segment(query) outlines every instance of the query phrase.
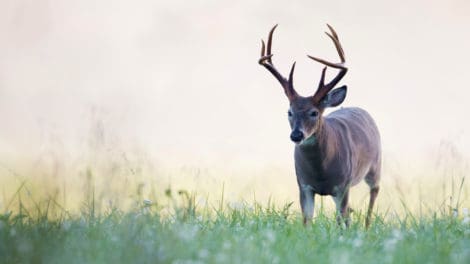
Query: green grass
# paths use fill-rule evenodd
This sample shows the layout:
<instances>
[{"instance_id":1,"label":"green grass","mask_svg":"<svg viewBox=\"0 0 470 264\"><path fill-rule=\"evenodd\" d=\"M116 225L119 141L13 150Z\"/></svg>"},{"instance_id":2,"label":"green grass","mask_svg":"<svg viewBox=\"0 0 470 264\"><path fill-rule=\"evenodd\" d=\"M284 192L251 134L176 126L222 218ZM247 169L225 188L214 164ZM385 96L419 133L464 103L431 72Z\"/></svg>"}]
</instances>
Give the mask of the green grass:
<instances>
[{"instance_id":1,"label":"green grass","mask_svg":"<svg viewBox=\"0 0 470 264\"><path fill-rule=\"evenodd\" d=\"M376 215L370 229L365 230L363 217L360 212L353 213L351 226L346 229L336 224L335 215L319 211L312 224L306 227L302 225L299 213L292 210L291 204L281 207L242 203L235 209L225 206L196 208L189 197L184 205L161 206L148 203L137 205L135 210L124 212L112 207L98 217L90 206L77 215L61 214L57 217L50 217L47 209L39 210L33 217L31 212L7 213L0 216L0 263L470 263L470 223L467 211L457 216L431 213L425 216L415 217L410 213L401 217L391 214Z\"/></svg>"}]
</instances>

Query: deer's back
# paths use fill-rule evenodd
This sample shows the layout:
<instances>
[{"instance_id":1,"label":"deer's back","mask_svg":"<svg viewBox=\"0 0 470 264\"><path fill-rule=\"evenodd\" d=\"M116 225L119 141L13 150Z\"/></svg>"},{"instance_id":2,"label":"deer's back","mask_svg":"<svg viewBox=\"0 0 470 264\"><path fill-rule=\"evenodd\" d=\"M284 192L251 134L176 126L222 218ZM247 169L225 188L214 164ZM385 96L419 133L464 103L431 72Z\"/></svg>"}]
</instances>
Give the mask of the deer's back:
<instances>
[{"instance_id":1,"label":"deer's back","mask_svg":"<svg viewBox=\"0 0 470 264\"><path fill-rule=\"evenodd\" d=\"M331 113L325 117L326 122L333 127L336 132L345 133L345 135L351 136L352 144L363 145L371 149L375 146L380 146L380 138L377 126L375 122L368 112L358 107L348 107L346 108L342 108ZM381 152L378 148L376 152Z\"/></svg>"}]
</instances>

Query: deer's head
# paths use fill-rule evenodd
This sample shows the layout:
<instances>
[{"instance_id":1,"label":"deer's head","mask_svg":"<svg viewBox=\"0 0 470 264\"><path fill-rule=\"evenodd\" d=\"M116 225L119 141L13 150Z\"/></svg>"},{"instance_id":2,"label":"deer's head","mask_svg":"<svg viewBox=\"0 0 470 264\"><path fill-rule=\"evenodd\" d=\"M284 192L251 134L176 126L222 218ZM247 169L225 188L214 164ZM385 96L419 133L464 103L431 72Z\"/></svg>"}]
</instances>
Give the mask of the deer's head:
<instances>
[{"instance_id":1,"label":"deer's head","mask_svg":"<svg viewBox=\"0 0 470 264\"><path fill-rule=\"evenodd\" d=\"M328 25L331 33L325 32L333 41L341 60L341 63L332 63L325 60L308 55L309 58L326 65L323 69L318 87L314 95L306 97L298 95L293 86L293 76L295 68L295 61L293 64L288 79L284 78L273 65L272 60L271 46L273 33L277 25L270 30L266 48L263 40L262 42L261 57L258 62L271 72L281 84L288 99L290 104L288 115L289 122L292 130L290 137L292 141L298 144L302 143L306 139L310 138L321 128L322 120L322 115L326 107L332 107L340 105L345 99L347 91L347 87L343 86L333 89L345 75L348 69L345 65L345 59L343 50L336 33L332 27ZM326 84L324 82L327 66L340 70L336 77Z\"/></svg>"}]
</instances>

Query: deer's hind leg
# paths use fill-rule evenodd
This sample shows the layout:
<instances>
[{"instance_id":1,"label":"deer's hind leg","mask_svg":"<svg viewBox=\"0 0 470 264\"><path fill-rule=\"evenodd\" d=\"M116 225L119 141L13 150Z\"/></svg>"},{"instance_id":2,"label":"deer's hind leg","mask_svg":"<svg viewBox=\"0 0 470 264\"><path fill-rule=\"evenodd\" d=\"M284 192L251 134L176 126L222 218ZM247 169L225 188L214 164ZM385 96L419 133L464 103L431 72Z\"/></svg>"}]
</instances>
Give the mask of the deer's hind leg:
<instances>
[{"instance_id":1,"label":"deer's hind leg","mask_svg":"<svg viewBox=\"0 0 470 264\"><path fill-rule=\"evenodd\" d=\"M376 199L380 189L379 184L380 177L380 173L379 170L372 170L366 175L365 180L368 185L369 185L370 189L370 198L365 223L367 229L370 226L371 216L375 202Z\"/></svg>"}]
</instances>

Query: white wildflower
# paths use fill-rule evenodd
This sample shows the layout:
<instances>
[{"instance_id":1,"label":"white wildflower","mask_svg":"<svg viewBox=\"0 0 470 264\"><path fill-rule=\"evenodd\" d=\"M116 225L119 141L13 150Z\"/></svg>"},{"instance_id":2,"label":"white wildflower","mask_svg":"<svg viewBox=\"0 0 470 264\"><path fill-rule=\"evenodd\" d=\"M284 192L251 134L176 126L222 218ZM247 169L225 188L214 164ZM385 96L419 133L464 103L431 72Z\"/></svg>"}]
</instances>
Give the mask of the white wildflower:
<instances>
[{"instance_id":1,"label":"white wildflower","mask_svg":"<svg viewBox=\"0 0 470 264\"><path fill-rule=\"evenodd\" d=\"M157 254L158 260L161 260L160 262L166 262L162 260L164 260L166 260L167 256L167 251L163 245L160 245L157 250Z\"/></svg>"},{"instance_id":2,"label":"white wildflower","mask_svg":"<svg viewBox=\"0 0 470 264\"><path fill-rule=\"evenodd\" d=\"M393 238L386 240L384 243L384 248L385 250L391 252L389 251L394 251L395 248L398 241L394 238Z\"/></svg>"},{"instance_id":3,"label":"white wildflower","mask_svg":"<svg viewBox=\"0 0 470 264\"><path fill-rule=\"evenodd\" d=\"M465 217L469 216L469 209L467 208L463 208L462 211L463 216Z\"/></svg>"},{"instance_id":4,"label":"white wildflower","mask_svg":"<svg viewBox=\"0 0 470 264\"><path fill-rule=\"evenodd\" d=\"M189 241L194 238L199 230L199 229L197 226L193 225L183 225L178 231L178 235L182 240Z\"/></svg>"},{"instance_id":5,"label":"white wildflower","mask_svg":"<svg viewBox=\"0 0 470 264\"><path fill-rule=\"evenodd\" d=\"M332 262L334 263L343 264L350 263L350 256L347 252L343 251L339 252L337 253L339 254L333 254L334 258Z\"/></svg>"},{"instance_id":6,"label":"white wildflower","mask_svg":"<svg viewBox=\"0 0 470 264\"><path fill-rule=\"evenodd\" d=\"M464 224L469 224L470 222L470 217L468 216L467 216L463 218L462 223L462 224L466 225Z\"/></svg>"},{"instance_id":7,"label":"white wildflower","mask_svg":"<svg viewBox=\"0 0 470 264\"><path fill-rule=\"evenodd\" d=\"M359 238L355 238L352 243L354 247L359 248L363 243L362 239L358 237Z\"/></svg>"},{"instance_id":8,"label":"white wildflower","mask_svg":"<svg viewBox=\"0 0 470 264\"><path fill-rule=\"evenodd\" d=\"M198 253L198 257L201 259L206 259L209 255L209 251L206 249L201 249Z\"/></svg>"},{"instance_id":9,"label":"white wildflower","mask_svg":"<svg viewBox=\"0 0 470 264\"><path fill-rule=\"evenodd\" d=\"M145 207L149 207L153 205L151 204L153 204L151 200L145 199L144 198L143 203Z\"/></svg>"},{"instance_id":10,"label":"white wildflower","mask_svg":"<svg viewBox=\"0 0 470 264\"><path fill-rule=\"evenodd\" d=\"M363 233L358 233L356 237L352 240L352 244L354 248L355 247L358 248L358 247L362 246L363 242L364 233L363 235Z\"/></svg>"},{"instance_id":11,"label":"white wildflower","mask_svg":"<svg viewBox=\"0 0 470 264\"><path fill-rule=\"evenodd\" d=\"M197 204L199 205L197 206L206 207L208 204L207 199L203 197L200 197L198 200Z\"/></svg>"},{"instance_id":12,"label":"white wildflower","mask_svg":"<svg viewBox=\"0 0 470 264\"><path fill-rule=\"evenodd\" d=\"M396 229L395 228L392 232L392 234L391 238L390 238L384 242L384 249L387 251L394 251L397 244L403 237L403 235L400 230Z\"/></svg>"},{"instance_id":13,"label":"white wildflower","mask_svg":"<svg viewBox=\"0 0 470 264\"><path fill-rule=\"evenodd\" d=\"M10 237L12 237L16 236L16 229L14 228L13 227L10 231Z\"/></svg>"},{"instance_id":14,"label":"white wildflower","mask_svg":"<svg viewBox=\"0 0 470 264\"><path fill-rule=\"evenodd\" d=\"M223 244L222 248L225 250L229 250L231 247L231 243L229 241L225 241Z\"/></svg>"},{"instance_id":15,"label":"white wildflower","mask_svg":"<svg viewBox=\"0 0 470 264\"><path fill-rule=\"evenodd\" d=\"M231 202L229 206L230 206L230 208L234 210L241 211L244 207L244 205L242 203L238 202Z\"/></svg>"},{"instance_id":16,"label":"white wildflower","mask_svg":"<svg viewBox=\"0 0 470 264\"><path fill-rule=\"evenodd\" d=\"M279 264L280 263L280 259L279 256L274 256L272 260L271 261L272 264Z\"/></svg>"},{"instance_id":17,"label":"white wildflower","mask_svg":"<svg viewBox=\"0 0 470 264\"><path fill-rule=\"evenodd\" d=\"M223 254L224 253L220 253L216 255L215 262L218 263L226 263L228 262L228 258L227 255Z\"/></svg>"},{"instance_id":18,"label":"white wildflower","mask_svg":"<svg viewBox=\"0 0 470 264\"><path fill-rule=\"evenodd\" d=\"M119 237L115 235L111 235L110 238L111 241L115 243L119 241Z\"/></svg>"},{"instance_id":19,"label":"white wildflower","mask_svg":"<svg viewBox=\"0 0 470 264\"><path fill-rule=\"evenodd\" d=\"M33 247L31 243L27 240L25 239L21 239L17 245L17 250L22 254L26 254L32 251Z\"/></svg>"},{"instance_id":20,"label":"white wildflower","mask_svg":"<svg viewBox=\"0 0 470 264\"><path fill-rule=\"evenodd\" d=\"M265 236L267 240L267 241L272 243L276 240L276 236L275 232L269 229L267 231L266 229Z\"/></svg>"},{"instance_id":21,"label":"white wildflower","mask_svg":"<svg viewBox=\"0 0 470 264\"><path fill-rule=\"evenodd\" d=\"M395 229L392 231L392 236L398 240L401 240L402 238L402 233L399 231L401 230Z\"/></svg>"},{"instance_id":22,"label":"white wildflower","mask_svg":"<svg viewBox=\"0 0 470 264\"><path fill-rule=\"evenodd\" d=\"M470 236L470 229L466 229L464 232L465 237L466 236Z\"/></svg>"},{"instance_id":23,"label":"white wildflower","mask_svg":"<svg viewBox=\"0 0 470 264\"><path fill-rule=\"evenodd\" d=\"M71 222L67 220L66 220L62 222L62 226L61 224L63 230L67 231L69 230L71 226Z\"/></svg>"},{"instance_id":24,"label":"white wildflower","mask_svg":"<svg viewBox=\"0 0 470 264\"><path fill-rule=\"evenodd\" d=\"M79 221L80 228L81 227L86 227L87 225L87 220L83 217L81 217Z\"/></svg>"},{"instance_id":25,"label":"white wildflower","mask_svg":"<svg viewBox=\"0 0 470 264\"><path fill-rule=\"evenodd\" d=\"M180 260L182 259L178 259L171 262L174 264L201 264L205 263L199 260L184 259Z\"/></svg>"}]
</instances>

